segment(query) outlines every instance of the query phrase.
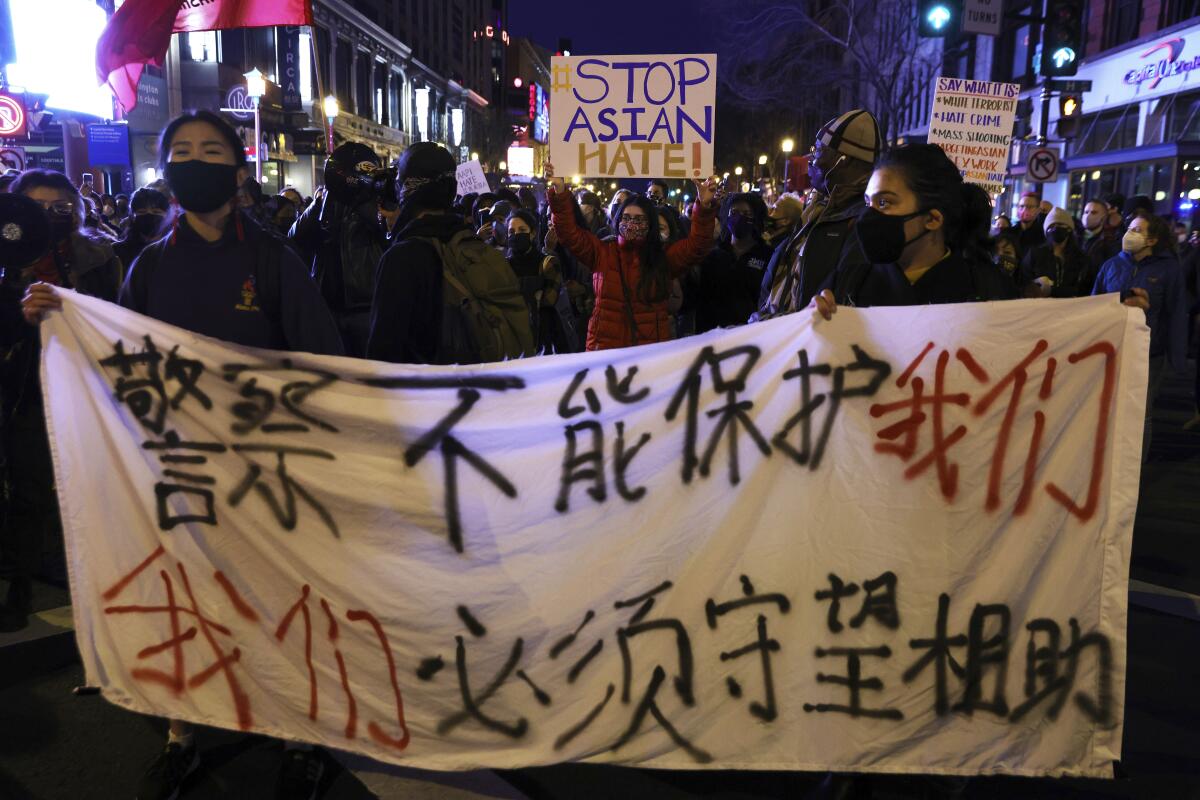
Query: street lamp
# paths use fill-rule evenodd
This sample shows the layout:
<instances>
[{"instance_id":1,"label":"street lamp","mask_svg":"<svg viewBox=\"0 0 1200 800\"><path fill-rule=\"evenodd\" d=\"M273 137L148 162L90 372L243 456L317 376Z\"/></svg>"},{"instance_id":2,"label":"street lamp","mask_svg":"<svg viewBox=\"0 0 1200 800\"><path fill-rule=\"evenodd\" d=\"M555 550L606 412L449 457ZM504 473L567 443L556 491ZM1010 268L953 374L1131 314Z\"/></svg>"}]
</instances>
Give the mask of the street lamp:
<instances>
[{"instance_id":1,"label":"street lamp","mask_svg":"<svg viewBox=\"0 0 1200 800\"><path fill-rule=\"evenodd\" d=\"M246 96L252 100L254 114L256 181L261 185L262 179L262 160L261 113L260 108L262 96L266 93L266 81L264 76L256 67L244 74L246 81Z\"/></svg>"},{"instance_id":2,"label":"street lamp","mask_svg":"<svg viewBox=\"0 0 1200 800\"><path fill-rule=\"evenodd\" d=\"M783 172L784 188L785 192L789 186L790 174L790 156L794 148L794 141L791 137L782 139L781 147L784 157Z\"/></svg>"},{"instance_id":3,"label":"street lamp","mask_svg":"<svg viewBox=\"0 0 1200 800\"><path fill-rule=\"evenodd\" d=\"M340 110L337 98L332 94L325 97L323 101L323 108L327 124L327 148L329 153L332 154L334 147L334 135L333 131L334 121L338 115Z\"/></svg>"},{"instance_id":4,"label":"street lamp","mask_svg":"<svg viewBox=\"0 0 1200 800\"><path fill-rule=\"evenodd\" d=\"M506 161L500 161L497 168L501 171L505 171L508 169L508 165Z\"/></svg>"},{"instance_id":5,"label":"street lamp","mask_svg":"<svg viewBox=\"0 0 1200 800\"><path fill-rule=\"evenodd\" d=\"M734 172L735 176L741 176L743 173L743 168L740 166L736 166Z\"/></svg>"},{"instance_id":6,"label":"street lamp","mask_svg":"<svg viewBox=\"0 0 1200 800\"><path fill-rule=\"evenodd\" d=\"M758 158L758 164L761 166L767 165L768 157L766 154L761 154Z\"/></svg>"}]
</instances>

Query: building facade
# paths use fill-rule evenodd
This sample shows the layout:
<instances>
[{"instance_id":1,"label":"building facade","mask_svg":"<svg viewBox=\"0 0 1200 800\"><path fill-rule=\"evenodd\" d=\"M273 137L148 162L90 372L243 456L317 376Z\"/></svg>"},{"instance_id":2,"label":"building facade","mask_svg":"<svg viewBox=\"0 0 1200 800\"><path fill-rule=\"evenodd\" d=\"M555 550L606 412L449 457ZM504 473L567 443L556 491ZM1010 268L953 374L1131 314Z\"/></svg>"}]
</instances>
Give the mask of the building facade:
<instances>
[{"instance_id":1,"label":"building facade","mask_svg":"<svg viewBox=\"0 0 1200 800\"><path fill-rule=\"evenodd\" d=\"M1082 116L1075 134L1066 140L1058 135L1059 101L1053 97L1046 110L1049 144L1063 156L1058 181L1038 184L1027 179L1025 163L1037 142L1043 105L1036 66L1040 45L1040 24L1016 17L1041 15L1043 0L1015 0L1005 5L1006 17L1000 36L975 35L948 37L943 44L942 75L1015 83L1022 87L1006 190L997 201L997 210L1012 213L1021 194L1030 190L1078 215L1087 200L1112 193L1150 196L1159 215L1188 217L1200 207L1200 36L1200 3L1196 0L1087 0L1085 49L1074 80L1091 81L1092 90L1082 94ZM922 142L928 131L929 105L934 90L929 86L926 99L915 105L901 139Z\"/></svg>"},{"instance_id":2,"label":"building facade","mask_svg":"<svg viewBox=\"0 0 1200 800\"><path fill-rule=\"evenodd\" d=\"M143 107L139 84L139 106L130 115L135 181L140 185L154 178L157 157L155 135L169 116L188 108L218 109L242 132L249 153L260 151L264 154L263 190L270 194L292 184L308 195L320 184L322 167L328 151L324 97L337 98L337 114L332 118L333 146L352 140L370 146L388 164L416 140L444 143L461 162L485 145L499 106L494 100L498 86L492 40L484 38L490 30L502 36L492 21L505 18L505 0L314 0L314 26L241 29L175 35L163 70L149 69L142 81L148 94L170 101ZM256 67L268 78L267 94L261 101L262 142L254 146L252 105L245 95L244 73Z\"/></svg>"}]
</instances>

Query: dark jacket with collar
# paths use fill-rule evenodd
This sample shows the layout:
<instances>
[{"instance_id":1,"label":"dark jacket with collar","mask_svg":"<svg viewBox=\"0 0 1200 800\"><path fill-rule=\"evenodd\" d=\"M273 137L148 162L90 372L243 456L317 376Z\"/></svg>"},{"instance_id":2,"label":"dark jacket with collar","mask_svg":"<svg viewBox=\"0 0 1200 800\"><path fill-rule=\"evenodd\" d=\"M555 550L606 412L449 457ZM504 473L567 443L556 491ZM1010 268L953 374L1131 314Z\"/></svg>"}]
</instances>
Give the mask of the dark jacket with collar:
<instances>
[{"instance_id":1,"label":"dark jacket with collar","mask_svg":"<svg viewBox=\"0 0 1200 800\"><path fill-rule=\"evenodd\" d=\"M165 237L147 246L132 264L121 289L120 302L124 307L179 327L239 345L329 355L343 355L343 347L334 320L299 257L277 236L261 228L247 213L239 211L230 215L221 238L211 243L195 232L183 215Z\"/></svg>"},{"instance_id":2,"label":"dark jacket with collar","mask_svg":"<svg viewBox=\"0 0 1200 800\"><path fill-rule=\"evenodd\" d=\"M794 234L777 247L768 265L761 284L756 320L803 309L835 270L845 263L848 267L870 264L852 231L864 207L861 191L857 191L852 200L841 208L828 207L802 222ZM784 281L780 302L772 302L776 281Z\"/></svg>"},{"instance_id":3,"label":"dark jacket with collar","mask_svg":"<svg viewBox=\"0 0 1200 800\"><path fill-rule=\"evenodd\" d=\"M396 363L437 364L443 321L443 268L437 252L427 239L436 239L447 243L458 231L471 230L457 214L446 212L423 216L406 223L395 233L393 244L379 261L375 276L374 298L371 310L367 358Z\"/></svg>"},{"instance_id":4,"label":"dark jacket with collar","mask_svg":"<svg viewBox=\"0 0 1200 800\"><path fill-rule=\"evenodd\" d=\"M314 202L298 217L288 234L310 265L312 275L331 310L336 314L365 312L371 307L375 272L387 244L386 234L375 220L366 218L353 208L327 197L324 203ZM319 221L324 204L328 204L325 226Z\"/></svg>"},{"instance_id":5,"label":"dark jacket with collar","mask_svg":"<svg viewBox=\"0 0 1200 800\"><path fill-rule=\"evenodd\" d=\"M1184 374L1188 340L1188 304L1181 266L1175 254L1152 254L1138 263L1128 254L1123 252L1103 264L1091 294L1123 292L1133 288L1143 288L1149 296L1150 307L1146 314L1146 320L1151 332L1150 353L1152 357L1166 355L1173 370L1178 374Z\"/></svg>"},{"instance_id":6,"label":"dark jacket with collar","mask_svg":"<svg viewBox=\"0 0 1200 800\"><path fill-rule=\"evenodd\" d=\"M1121 251L1121 237L1118 231L1105 226L1101 233L1089 238L1081 238L1081 245L1088 262L1088 271L1084 281L1085 290L1089 291L1094 284L1101 267L1110 259L1118 255Z\"/></svg>"},{"instance_id":7,"label":"dark jacket with collar","mask_svg":"<svg viewBox=\"0 0 1200 800\"><path fill-rule=\"evenodd\" d=\"M1014 299L1016 295L1015 284L1001 269L989 261L970 259L961 254L952 253L929 269L916 283L910 283L901 268L894 264L842 265L821 288L832 290L839 305L857 307L926 305Z\"/></svg>"},{"instance_id":8,"label":"dark jacket with collar","mask_svg":"<svg viewBox=\"0 0 1200 800\"><path fill-rule=\"evenodd\" d=\"M696 316L696 332L700 333L716 328L745 324L757 307L762 282L767 266L773 257L773 249L759 240L742 255L738 256L729 242L720 242L695 269L686 274L683 283L686 308L694 309Z\"/></svg>"},{"instance_id":9,"label":"dark jacket with collar","mask_svg":"<svg viewBox=\"0 0 1200 800\"><path fill-rule=\"evenodd\" d=\"M1027 253L1020 269L1020 281L1022 288L1041 276L1052 280L1051 297L1064 298L1085 296L1089 295L1096 275L1090 271L1086 254L1080 248L1068 244L1061 259L1055 255L1053 242L1046 242Z\"/></svg>"}]
</instances>

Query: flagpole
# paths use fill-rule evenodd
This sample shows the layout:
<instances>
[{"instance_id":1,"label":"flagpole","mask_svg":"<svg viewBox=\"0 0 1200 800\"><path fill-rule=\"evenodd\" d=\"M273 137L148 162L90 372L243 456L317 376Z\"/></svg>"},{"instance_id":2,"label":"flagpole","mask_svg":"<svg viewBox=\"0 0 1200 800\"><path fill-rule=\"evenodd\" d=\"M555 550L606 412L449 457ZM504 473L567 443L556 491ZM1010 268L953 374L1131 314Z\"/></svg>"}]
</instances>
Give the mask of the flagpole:
<instances>
[{"instance_id":1,"label":"flagpole","mask_svg":"<svg viewBox=\"0 0 1200 800\"><path fill-rule=\"evenodd\" d=\"M322 124L327 143L333 141L332 121L325 118L322 105L326 95L322 77L322 71L320 59L318 52L316 26L308 25L309 36L313 57L313 61L318 93L318 97L315 101L320 109L319 116L323 120Z\"/></svg>"}]
</instances>

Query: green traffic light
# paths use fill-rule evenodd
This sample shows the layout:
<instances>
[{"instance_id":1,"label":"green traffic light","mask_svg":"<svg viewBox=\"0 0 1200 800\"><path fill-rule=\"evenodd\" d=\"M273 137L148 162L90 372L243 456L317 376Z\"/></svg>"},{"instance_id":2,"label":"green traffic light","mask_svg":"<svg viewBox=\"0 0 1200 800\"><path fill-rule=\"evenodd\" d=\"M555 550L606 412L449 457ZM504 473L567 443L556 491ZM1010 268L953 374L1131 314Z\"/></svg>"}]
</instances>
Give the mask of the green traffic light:
<instances>
[{"instance_id":1,"label":"green traffic light","mask_svg":"<svg viewBox=\"0 0 1200 800\"><path fill-rule=\"evenodd\" d=\"M936 30L940 30L946 26L950 21L952 16L950 10L944 5L939 4L931 8L927 14L926 19L931 26Z\"/></svg>"}]
</instances>

